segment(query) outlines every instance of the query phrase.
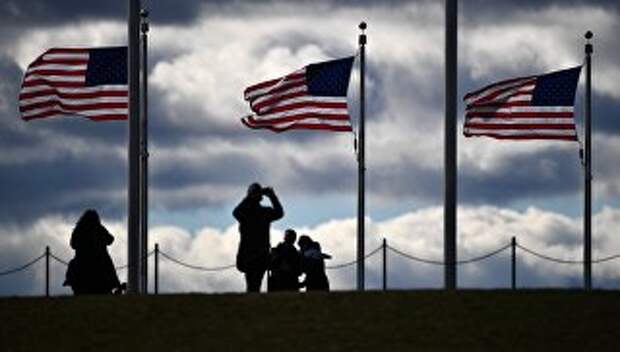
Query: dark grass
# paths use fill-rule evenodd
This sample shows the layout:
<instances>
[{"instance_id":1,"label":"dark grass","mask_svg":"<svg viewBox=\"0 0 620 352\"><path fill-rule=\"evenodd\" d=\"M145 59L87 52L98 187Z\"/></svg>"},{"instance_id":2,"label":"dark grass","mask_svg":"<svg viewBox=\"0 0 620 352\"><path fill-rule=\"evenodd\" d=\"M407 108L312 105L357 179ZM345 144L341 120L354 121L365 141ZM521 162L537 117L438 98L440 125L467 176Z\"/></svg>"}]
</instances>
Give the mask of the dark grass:
<instances>
[{"instance_id":1,"label":"dark grass","mask_svg":"<svg viewBox=\"0 0 620 352\"><path fill-rule=\"evenodd\" d=\"M600 351L620 351L620 292L600 291L587 292L577 291L542 290L538 291L418 291L312 294L255 294L130 296L35 298L0 298L0 351L277 351Z\"/></svg>"}]
</instances>

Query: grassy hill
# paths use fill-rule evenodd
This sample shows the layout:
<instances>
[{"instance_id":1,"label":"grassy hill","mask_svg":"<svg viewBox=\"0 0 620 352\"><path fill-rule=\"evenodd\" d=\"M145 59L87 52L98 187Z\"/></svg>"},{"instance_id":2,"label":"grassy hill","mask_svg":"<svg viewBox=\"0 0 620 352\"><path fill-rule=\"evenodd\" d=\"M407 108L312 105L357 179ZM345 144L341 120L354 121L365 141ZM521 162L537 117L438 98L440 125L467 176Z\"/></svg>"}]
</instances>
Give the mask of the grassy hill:
<instances>
[{"instance_id":1,"label":"grassy hill","mask_svg":"<svg viewBox=\"0 0 620 352\"><path fill-rule=\"evenodd\" d=\"M465 350L488 351L619 351L620 292L595 291L588 293L577 291L544 291L460 291L456 292L424 291L368 292L364 293L344 292L325 294L252 294L129 296L34 298L0 298L0 351L278 351L460 351Z\"/></svg>"}]
</instances>

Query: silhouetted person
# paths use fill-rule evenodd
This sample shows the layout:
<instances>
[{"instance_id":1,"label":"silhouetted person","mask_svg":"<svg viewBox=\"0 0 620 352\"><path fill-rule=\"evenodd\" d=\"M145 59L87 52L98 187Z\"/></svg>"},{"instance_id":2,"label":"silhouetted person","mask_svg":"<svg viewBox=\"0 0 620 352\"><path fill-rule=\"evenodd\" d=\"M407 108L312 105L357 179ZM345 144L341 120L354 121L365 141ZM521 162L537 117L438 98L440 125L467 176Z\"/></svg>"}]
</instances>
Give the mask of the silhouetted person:
<instances>
[{"instance_id":1,"label":"silhouetted person","mask_svg":"<svg viewBox=\"0 0 620 352\"><path fill-rule=\"evenodd\" d=\"M294 245L297 238L296 232L292 229L286 229L284 237L284 241L279 243L271 252L271 266L270 264L271 274L268 287L269 291L298 291L300 287L298 278L301 274L301 261L300 254Z\"/></svg>"},{"instance_id":2,"label":"silhouetted person","mask_svg":"<svg viewBox=\"0 0 620 352\"><path fill-rule=\"evenodd\" d=\"M244 273L248 292L259 292L263 277L269 265L270 235L270 223L283 217L284 213L280 203L272 188L263 188L257 183L253 183L248 188L247 195L234 210L233 214L239 223L240 240L236 260L236 265L239 271ZM267 207L260 204L264 195L270 200L272 207Z\"/></svg>"},{"instance_id":3,"label":"silhouetted person","mask_svg":"<svg viewBox=\"0 0 620 352\"><path fill-rule=\"evenodd\" d=\"M299 237L298 244L300 248L301 256L301 270L306 275L304 280L301 285L306 287L306 291L329 291L329 282L326 273L324 259L331 259L330 255L322 253L320 245L318 242L314 241L307 235L303 235Z\"/></svg>"},{"instance_id":4,"label":"silhouetted person","mask_svg":"<svg viewBox=\"0 0 620 352\"><path fill-rule=\"evenodd\" d=\"M111 258L106 247L113 243L114 238L101 223L98 213L94 210L90 209L85 211L77 223L72 233L70 243L71 247L75 250L75 255L69 264L66 275L66 279L63 285L71 287L75 295L88 294L110 294L114 290L116 294L122 292L124 285L121 284L118 278Z\"/></svg>"}]
</instances>

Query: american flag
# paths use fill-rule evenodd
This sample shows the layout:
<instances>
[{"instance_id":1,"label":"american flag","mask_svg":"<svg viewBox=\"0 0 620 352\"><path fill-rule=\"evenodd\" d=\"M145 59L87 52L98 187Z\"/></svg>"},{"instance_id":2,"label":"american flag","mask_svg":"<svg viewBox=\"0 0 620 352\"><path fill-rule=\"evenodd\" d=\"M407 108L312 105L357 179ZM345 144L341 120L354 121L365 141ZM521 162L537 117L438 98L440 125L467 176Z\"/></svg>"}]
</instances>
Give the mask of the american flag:
<instances>
[{"instance_id":1,"label":"american flag","mask_svg":"<svg viewBox=\"0 0 620 352\"><path fill-rule=\"evenodd\" d=\"M19 97L20 110L22 119L27 120L50 117L61 115L79 115L94 120L114 120L127 119L128 113L127 60L127 47L109 47L107 48L52 48L45 52L29 65L24 77Z\"/></svg>"},{"instance_id":2,"label":"american flag","mask_svg":"<svg viewBox=\"0 0 620 352\"><path fill-rule=\"evenodd\" d=\"M515 78L494 83L464 96L464 100L467 105L464 129L464 136L486 136L499 139L528 140L558 140L577 141L577 135L573 115L575 94L580 73L581 66L540 75Z\"/></svg>"},{"instance_id":3,"label":"american flag","mask_svg":"<svg viewBox=\"0 0 620 352\"><path fill-rule=\"evenodd\" d=\"M347 104L347 93L354 56L341 59L312 64L285 76L248 87L244 92L244 97L249 103L254 114L242 118L242 122L247 126L254 129L267 129L278 132L294 129L303 129L337 131L352 131Z\"/></svg>"}]
</instances>

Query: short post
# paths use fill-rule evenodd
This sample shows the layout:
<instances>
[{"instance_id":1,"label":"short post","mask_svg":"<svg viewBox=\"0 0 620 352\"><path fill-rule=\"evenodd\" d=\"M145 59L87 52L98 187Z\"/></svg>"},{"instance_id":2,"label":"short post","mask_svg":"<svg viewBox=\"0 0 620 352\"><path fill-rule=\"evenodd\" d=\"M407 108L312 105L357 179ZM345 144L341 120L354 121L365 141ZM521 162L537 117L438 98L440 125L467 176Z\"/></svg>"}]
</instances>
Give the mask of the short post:
<instances>
[{"instance_id":1,"label":"short post","mask_svg":"<svg viewBox=\"0 0 620 352\"><path fill-rule=\"evenodd\" d=\"M50 247L48 246L46 246L45 256L46 260L46 272L45 281L46 279L45 286L45 291L46 297L49 297L49 280L50 272L49 268L50 258Z\"/></svg>"},{"instance_id":2,"label":"short post","mask_svg":"<svg viewBox=\"0 0 620 352\"><path fill-rule=\"evenodd\" d=\"M154 259L154 292L157 296L158 292L158 280L159 272L158 268L159 258L159 247L157 243L155 244Z\"/></svg>"},{"instance_id":3,"label":"short post","mask_svg":"<svg viewBox=\"0 0 620 352\"><path fill-rule=\"evenodd\" d=\"M383 291L387 291L387 242L385 238L383 240L382 248L382 252L383 268L382 266L383 271L382 282Z\"/></svg>"},{"instance_id":4,"label":"short post","mask_svg":"<svg viewBox=\"0 0 620 352\"><path fill-rule=\"evenodd\" d=\"M516 237L513 236L511 242L511 289L514 290L516 289L516 247L517 243L516 241Z\"/></svg>"}]
</instances>

